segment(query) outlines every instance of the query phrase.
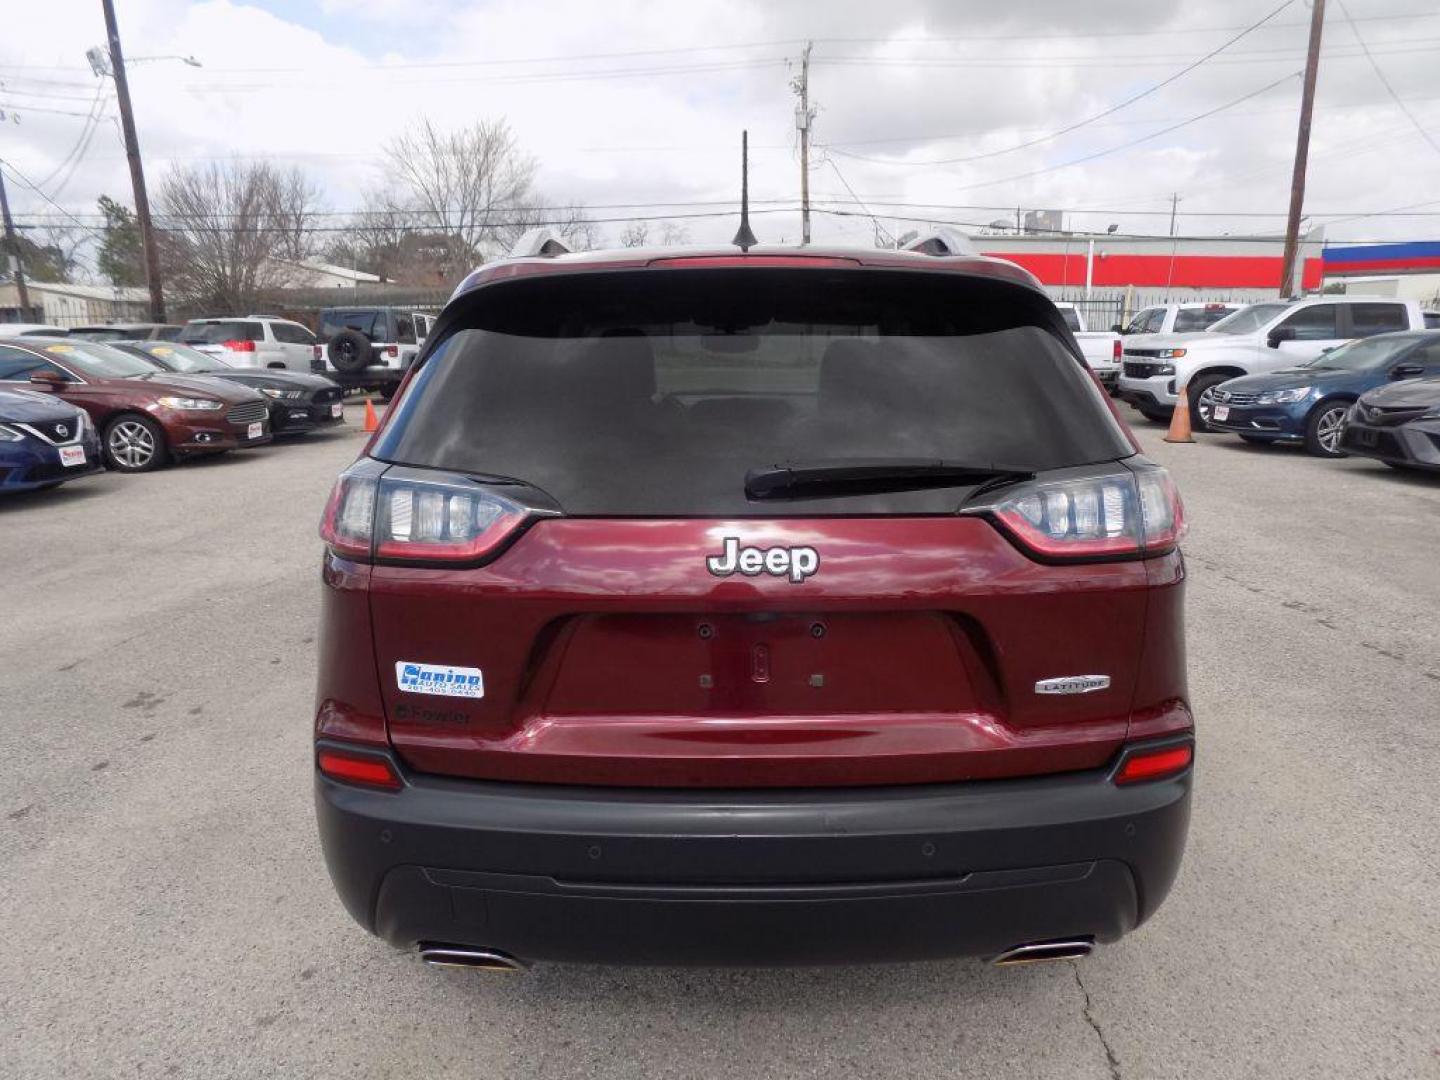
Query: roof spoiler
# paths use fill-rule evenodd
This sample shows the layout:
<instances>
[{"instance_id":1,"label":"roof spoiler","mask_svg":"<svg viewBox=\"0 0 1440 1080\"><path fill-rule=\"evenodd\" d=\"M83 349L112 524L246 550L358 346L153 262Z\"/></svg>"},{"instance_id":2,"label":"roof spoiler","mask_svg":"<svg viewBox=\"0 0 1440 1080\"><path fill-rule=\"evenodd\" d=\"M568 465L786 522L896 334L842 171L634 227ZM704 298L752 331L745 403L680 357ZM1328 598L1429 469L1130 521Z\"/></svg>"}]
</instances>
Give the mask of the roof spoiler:
<instances>
[{"instance_id":1,"label":"roof spoiler","mask_svg":"<svg viewBox=\"0 0 1440 1080\"><path fill-rule=\"evenodd\" d=\"M929 255L944 256L979 255L978 250L968 236L954 229L948 228L937 228L928 233L918 235L903 246L902 250L913 251Z\"/></svg>"},{"instance_id":2,"label":"roof spoiler","mask_svg":"<svg viewBox=\"0 0 1440 1080\"><path fill-rule=\"evenodd\" d=\"M571 253L571 249L550 228L538 227L528 230L522 234L509 251L508 256L513 258L530 257L551 257Z\"/></svg>"}]
</instances>

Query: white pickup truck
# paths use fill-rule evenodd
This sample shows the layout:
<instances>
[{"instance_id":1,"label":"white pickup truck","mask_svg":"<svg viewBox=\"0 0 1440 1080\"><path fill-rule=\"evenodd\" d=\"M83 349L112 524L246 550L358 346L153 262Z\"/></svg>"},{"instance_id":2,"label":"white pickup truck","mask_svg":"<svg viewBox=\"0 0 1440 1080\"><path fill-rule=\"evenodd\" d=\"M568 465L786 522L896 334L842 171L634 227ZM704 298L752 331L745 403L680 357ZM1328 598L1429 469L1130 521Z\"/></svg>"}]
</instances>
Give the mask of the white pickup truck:
<instances>
[{"instance_id":1,"label":"white pickup truck","mask_svg":"<svg viewBox=\"0 0 1440 1080\"><path fill-rule=\"evenodd\" d=\"M1424 329L1424 318L1418 302L1392 298L1341 295L1251 304L1200 333L1132 335L1125 338L1118 396L1136 407L1147 419L1166 421L1176 405L1180 388L1186 389L1193 429L1206 432L1210 405L1202 400L1207 389L1231 378L1294 366L1353 339L1389 332Z\"/></svg>"},{"instance_id":2,"label":"white pickup truck","mask_svg":"<svg viewBox=\"0 0 1440 1080\"><path fill-rule=\"evenodd\" d=\"M1105 387L1113 393L1119 377L1121 366L1121 338L1116 332L1088 331L1083 315L1073 303L1057 301L1056 305L1080 347L1086 363Z\"/></svg>"}]
</instances>

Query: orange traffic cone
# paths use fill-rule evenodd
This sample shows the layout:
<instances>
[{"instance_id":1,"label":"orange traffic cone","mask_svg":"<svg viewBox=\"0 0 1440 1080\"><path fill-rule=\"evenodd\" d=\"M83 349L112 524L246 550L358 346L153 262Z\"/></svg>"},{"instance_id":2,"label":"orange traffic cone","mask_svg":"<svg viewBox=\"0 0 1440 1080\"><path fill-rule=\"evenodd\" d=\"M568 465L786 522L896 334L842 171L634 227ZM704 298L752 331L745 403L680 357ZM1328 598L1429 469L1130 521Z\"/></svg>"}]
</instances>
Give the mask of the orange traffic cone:
<instances>
[{"instance_id":1,"label":"orange traffic cone","mask_svg":"<svg viewBox=\"0 0 1440 1080\"><path fill-rule=\"evenodd\" d=\"M1182 387L1172 416L1170 425L1164 440L1171 443L1195 443L1192 433L1187 388Z\"/></svg>"},{"instance_id":2,"label":"orange traffic cone","mask_svg":"<svg viewBox=\"0 0 1440 1080\"><path fill-rule=\"evenodd\" d=\"M376 431L378 427L378 418L371 399L366 399L364 416L363 431L369 433Z\"/></svg>"}]
</instances>

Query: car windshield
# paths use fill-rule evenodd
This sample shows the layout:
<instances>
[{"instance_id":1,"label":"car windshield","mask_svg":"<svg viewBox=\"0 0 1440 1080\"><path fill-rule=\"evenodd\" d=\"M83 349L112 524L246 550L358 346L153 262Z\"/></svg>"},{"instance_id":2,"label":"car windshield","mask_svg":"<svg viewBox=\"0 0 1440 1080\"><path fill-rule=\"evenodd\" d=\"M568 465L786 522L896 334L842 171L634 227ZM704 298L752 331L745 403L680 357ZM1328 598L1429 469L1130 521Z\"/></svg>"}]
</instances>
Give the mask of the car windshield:
<instances>
[{"instance_id":1,"label":"car windshield","mask_svg":"<svg viewBox=\"0 0 1440 1080\"><path fill-rule=\"evenodd\" d=\"M76 368L83 374L103 378L122 378L155 374L156 367L153 363L102 343L68 338L65 342L44 345L43 350L47 355Z\"/></svg>"},{"instance_id":2,"label":"car windshield","mask_svg":"<svg viewBox=\"0 0 1440 1080\"><path fill-rule=\"evenodd\" d=\"M1077 311L1073 308L1064 307L1059 309L1066 325L1072 333L1077 333L1081 332L1081 326L1079 317Z\"/></svg>"},{"instance_id":3,"label":"car windshield","mask_svg":"<svg viewBox=\"0 0 1440 1080\"><path fill-rule=\"evenodd\" d=\"M1231 315L1214 323L1206 332L1226 334L1244 334L1257 331L1288 309L1290 305L1283 303L1264 303L1252 305L1242 308Z\"/></svg>"},{"instance_id":4,"label":"car windshield","mask_svg":"<svg viewBox=\"0 0 1440 1080\"><path fill-rule=\"evenodd\" d=\"M869 492L759 506L746 498L746 472L796 462L903 462L1035 470L1113 460L1132 454L1093 381L1061 341L1054 312L1040 295L988 282L958 285L939 275L689 270L591 276L564 282L495 286L494 309L466 319L419 371L373 456L400 463L511 477L541 489L571 514L626 516L800 515L818 513L954 512L958 486L975 487L979 481L958 479L940 490Z\"/></svg>"},{"instance_id":5,"label":"car windshield","mask_svg":"<svg viewBox=\"0 0 1440 1080\"><path fill-rule=\"evenodd\" d=\"M217 372L229 370L231 366L218 358L183 345L163 342L136 342L135 346L159 362L168 369L183 373L194 373Z\"/></svg>"},{"instance_id":6,"label":"car windshield","mask_svg":"<svg viewBox=\"0 0 1440 1080\"><path fill-rule=\"evenodd\" d=\"M1358 340L1323 353L1302 365L1314 369L1359 371L1383 366L1414 345L1414 338L1396 339L1371 338Z\"/></svg>"}]
</instances>

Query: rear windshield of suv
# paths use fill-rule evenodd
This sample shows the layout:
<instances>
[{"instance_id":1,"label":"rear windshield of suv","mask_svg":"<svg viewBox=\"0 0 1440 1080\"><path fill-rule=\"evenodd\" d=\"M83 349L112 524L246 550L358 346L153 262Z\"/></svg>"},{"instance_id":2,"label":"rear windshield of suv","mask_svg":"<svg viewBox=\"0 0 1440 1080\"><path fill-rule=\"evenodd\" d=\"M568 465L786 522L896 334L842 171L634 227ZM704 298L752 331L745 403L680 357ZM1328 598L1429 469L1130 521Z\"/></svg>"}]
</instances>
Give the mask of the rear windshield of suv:
<instances>
[{"instance_id":1,"label":"rear windshield of suv","mask_svg":"<svg viewBox=\"0 0 1440 1080\"><path fill-rule=\"evenodd\" d=\"M227 321L223 322L193 322L186 325L181 332L180 340L187 344L217 344L233 340L252 340L259 341L264 339L263 328L259 322L243 321Z\"/></svg>"},{"instance_id":2,"label":"rear windshield of suv","mask_svg":"<svg viewBox=\"0 0 1440 1080\"><path fill-rule=\"evenodd\" d=\"M1114 460L1133 453L1084 367L1059 339L1063 323L1046 300L1022 288L948 275L865 271L648 271L593 274L484 287L416 376L373 455L391 462L512 478L544 491L569 514L599 516L773 516L827 513L951 513L972 484L940 489L750 503L743 492L746 471L782 463L843 459L922 459L1036 470Z\"/></svg>"},{"instance_id":3,"label":"rear windshield of suv","mask_svg":"<svg viewBox=\"0 0 1440 1080\"><path fill-rule=\"evenodd\" d=\"M328 340L344 329L354 329L365 335L373 342L388 342L392 340L388 327L388 312L381 310L366 309L348 311L344 310L323 312L319 337Z\"/></svg>"}]
</instances>

